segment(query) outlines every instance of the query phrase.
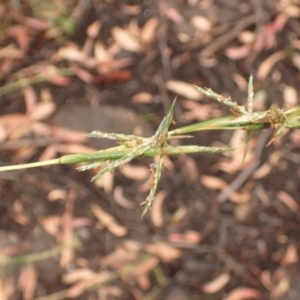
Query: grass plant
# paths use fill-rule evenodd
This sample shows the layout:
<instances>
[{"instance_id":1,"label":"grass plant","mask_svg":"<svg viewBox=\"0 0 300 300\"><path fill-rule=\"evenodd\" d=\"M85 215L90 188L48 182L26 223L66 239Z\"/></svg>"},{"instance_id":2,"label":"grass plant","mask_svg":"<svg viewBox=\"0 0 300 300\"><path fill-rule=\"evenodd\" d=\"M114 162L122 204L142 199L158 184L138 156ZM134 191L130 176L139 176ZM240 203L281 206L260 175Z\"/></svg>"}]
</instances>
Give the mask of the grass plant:
<instances>
[{"instance_id":1,"label":"grass plant","mask_svg":"<svg viewBox=\"0 0 300 300\"><path fill-rule=\"evenodd\" d=\"M56 164L66 164L87 163L77 169L81 171L100 167L100 172L91 179L93 180L106 173L112 171L137 158L145 156L151 157L158 156L158 162L152 168L154 175L150 192L144 203L143 216L151 206L162 171L164 155L177 155L195 153L225 153L234 149L230 148L224 148L200 146L196 145L178 146L172 146L167 143L171 139L177 139L189 137L187 134L198 131L209 130L234 130L243 129L247 131L247 136L245 142L244 158L246 154L253 131L269 128L273 130L273 135L267 145L271 144L282 132L284 128L300 128L300 107L295 107L287 110L283 110L273 104L268 110L260 112L253 112L253 100L254 96L252 75L249 80L248 89L248 105L247 109L243 106L239 105L229 97L226 98L209 89L195 86L195 89L207 96L229 107L232 114L228 116L213 119L171 130L169 128L173 120L173 113L176 100L174 100L167 115L162 121L154 135L147 138L134 135L127 135L115 133L108 133L96 131L87 134L88 137L113 139L117 141L119 146L86 154L87 153L80 153L63 156L59 158L46 161L24 164L0 167L0 172L30 168Z\"/></svg>"}]
</instances>

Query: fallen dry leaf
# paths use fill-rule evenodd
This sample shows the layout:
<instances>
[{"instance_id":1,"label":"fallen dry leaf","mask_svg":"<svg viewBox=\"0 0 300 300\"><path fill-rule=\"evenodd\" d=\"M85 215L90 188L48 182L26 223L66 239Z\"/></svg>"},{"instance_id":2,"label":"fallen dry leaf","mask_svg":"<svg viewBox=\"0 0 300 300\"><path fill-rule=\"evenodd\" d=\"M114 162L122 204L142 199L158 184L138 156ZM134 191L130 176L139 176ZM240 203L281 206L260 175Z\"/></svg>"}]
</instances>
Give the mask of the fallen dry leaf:
<instances>
[{"instance_id":1,"label":"fallen dry leaf","mask_svg":"<svg viewBox=\"0 0 300 300\"><path fill-rule=\"evenodd\" d=\"M36 18L29 17L25 17L24 20L24 24L25 22L26 26L39 31L45 31L45 30L49 29L51 24L47 20L43 20Z\"/></svg>"},{"instance_id":2,"label":"fallen dry leaf","mask_svg":"<svg viewBox=\"0 0 300 300\"><path fill-rule=\"evenodd\" d=\"M21 291L23 296L22 299L27 300L32 300L34 296L37 284L37 273L35 269L32 265L28 265L21 271L20 276L18 282L18 287L19 287Z\"/></svg>"},{"instance_id":3,"label":"fallen dry leaf","mask_svg":"<svg viewBox=\"0 0 300 300\"><path fill-rule=\"evenodd\" d=\"M151 215L151 219L154 225L155 226L160 228L161 227L164 225L163 212L163 203L167 195L168 194L164 191L161 191L157 193L154 199L150 213Z\"/></svg>"},{"instance_id":4,"label":"fallen dry leaf","mask_svg":"<svg viewBox=\"0 0 300 300\"><path fill-rule=\"evenodd\" d=\"M96 41L94 47L94 55L98 63L109 62L112 58L111 56L105 48L104 44L99 41Z\"/></svg>"},{"instance_id":5,"label":"fallen dry leaf","mask_svg":"<svg viewBox=\"0 0 300 300\"><path fill-rule=\"evenodd\" d=\"M159 259L156 257L148 257L148 258L139 263L135 265L131 272L126 273L126 277L127 275L136 277L149 272L156 266L159 264Z\"/></svg>"},{"instance_id":6,"label":"fallen dry leaf","mask_svg":"<svg viewBox=\"0 0 300 300\"><path fill-rule=\"evenodd\" d=\"M48 118L55 112L56 108L56 104L53 102L40 102L35 105L29 114L30 118L33 120L37 121L44 120Z\"/></svg>"},{"instance_id":7,"label":"fallen dry leaf","mask_svg":"<svg viewBox=\"0 0 300 300\"><path fill-rule=\"evenodd\" d=\"M58 139L63 142L70 143L84 143L88 141L88 137L84 136L84 133L80 131L70 130L72 129L61 127L56 127L52 126L51 128L51 132L52 136Z\"/></svg>"},{"instance_id":8,"label":"fallen dry leaf","mask_svg":"<svg viewBox=\"0 0 300 300\"><path fill-rule=\"evenodd\" d=\"M87 83L92 83L94 80L94 76L88 71L80 67L78 64L74 63L70 63L70 65L71 69L78 78Z\"/></svg>"},{"instance_id":9,"label":"fallen dry leaf","mask_svg":"<svg viewBox=\"0 0 300 300\"><path fill-rule=\"evenodd\" d=\"M263 164L262 163L261 167L260 167L252 174L252 178L257 179L263 178L267 176L271 171L272 170L272 166L267 162Z\"/></svg>"},{"instance_id":10,"label":"fallen dry leaf","mask_svg":"<svg viewBox=\"0 0 300 300\"><path fill-rule=\"evenodd\" d=\"M282 51L277 51L271 55L260 64L258 68L257 75L257 79L260 80L264 80L269 74L274 65L279 61L285 58L286 54Z\"/></svg>"},{"instance_id":11,"label":"fallen dry leaf","mask_svg":"<svg viewBox=\"0 0 300 300\"><path fill-rule=\"evenodd\" d=\"M191 25L196 29L202 31L207 32L211 31L212 27L212 24L210 20L209 19L199 15L193 15L190 20Z\"/></svg>"},{"instance_id":12,"label":"fallen dry leaf","mask_svg":"<svg viewBox=\"0 0 300 300\"><path fill-rule=\"evenodd\" d=\"M181 155L179 158L179 160L183 162L183 167L186 171L189 176L189 179L192 181L197 181L199 178L199 174L197 164L194 158L190 156L186 155Z\"/></svg>"},{"instance_id":13,"label":"fallen dry leaf","mask_svg":"<svg viewBox=\"0 0 300 300\"><path fill-rule=\"evenodd\" d=\"M65 210L62 216L61 221L61 228L60 243L64 245L70 245L72 241L73 237L73 228L72 224L73 216L74 206L77 196L77 192L74 190L70 190L70 191L65 202ZM74 257L74 249L71 247L65 247L61 252L60 262L60 266L63 268L73 261Z\"/></svg>"},{"instance_id":14,"label":"fallen dry leaf","mask_svg":"<svg viewBox=\"0 0 300 300\"><path fill-rule=\"evenodd\" d=\"M147 167L143 166L139 166L130 164L125 164L120 170L121 173L126 177L133 180L145 180L149 175L149 170Z\"/></svg>"},{"instance_id":15,"label":"fallen dry leaf","mask_svg":"<svg viewBox=\"0 0 300 300\"><path fill-rule=\"evenodd\" d=\"M271 274L269 270L265 270L261 272L260 278L261 282L266 289L270 291L271 291L274 286L274 283L273 283Z\"/></svg>"},{"instance_id":16,"label":"fallen dry leaf","mask_svg":"<svg viewBox=\"0 0 300 300\"><path fill-rule=\"evenodd\" d=\"M252 46L247 44L237 47L230 47L225 50L225 53L228 58L232 60L239 60L244 58L248 56L252 48Z\"/></svg>"},{"instance_id":17,"label":"fallen dry leaf","mask_svg":"<svg viewBox=\"0 0 300 300\"><path fill-rule=\"evenodd\" d=\"M177 24L181 24L183 22L183 18L181 14L174 8L173 7L169 7L165 6L164 8L162 5L161 9L165 16L171 20L175 23Z\"/></svg>"},{"instance_id":18,"label":"fallen dry leaf","mask_svg":"<svg viewBox=\"0 0 300 300\"><path fill-rule=\"evenodd\" d=\"M13 213L12 217L14 221L24 226L24 225L28 225L29 221L28 217L25 214L24 208L22 203L20 200L16 200L13 204L12 209Z\"/></svg>"},{"instance_id":19,"label":"fallen dry leaf","mask_svg":"<svg viewBox=\"0 0 300 300\"><path fill-rule=\"evenodd\" d=\"M244 44L253 44L255 41L255 33L253 31L245 30L241 32L238 37L239 41L243 43Z\"/></svg>"},{"instance_id":20,"label":"fallen dry leaf","mask_svg":"<svg viewBox=\"0 0 300 300\"><path fill-rule=\"evenodd\" d=\"M90 206L93 213L104 227L106 227L110 232L116 236L120 237L124 236L128 233L128 229L125 227L118 224L116 219L106 212L99 206L96 204L91 204L91 206Z\"/></svg>"},{"instance_id":21,"label":"fallen dry leaf","mask_svg":"<svg viewBox=\"0 0 300 300\"><path fill-rule=\"evenodd\" d=\"M135 249L126 249L123 244L122 246L117 247L115 251L110 253L106 256L102 258L99 260L99 264L102 266L111 268L115 269L119 269L123 267L127 264L134 261L138 258L139 254L139 251Z\"/></svg>"},{"instance_id":22,"label":"fallen dry leaf","mask_svg":"<svg viewBox=\"0 0 300 300\"><path fill-rule=\"evenodd\" d=\"M154 17L153 17L149 19L142 28L140 33L140 37L142 42L147 45L153 42L157 36L157 27L159 23L159 22L158 18Z\"/></svg>"},{"instance_id":23,"label":"fallen dry leaf","mask_svg":"<svg viewBox=\"0 0 300 300\"><path fill-rule=\"evenodd\" d=\"M56 61L57 61L65 59L69 61L74 61L81 62L85 60L86 59L86 55L79 49L77 45L73 44L70 44L70 45L60 48L56 54L55 53L53 58L55 62Z\"/></svg>"},{"instance_id":24,"label":"fallen dry leaf","mask_svg":"<svg viewBox=\"0 0 300 300\"><path fill-rule=\"evenodd\" d=\"M40 155L38 160L40 161L44 161L52 159L56 157L57 157L58 151L58 145L54 144L45 148L42 154Z\"/></svg>"},{"instance_id":25,"label":"fallen dry leaf","mask_svg":"<svg viewBox=\"0 0 300 300\"><path fill-rule=\"evenodd\" d=\"M25 55L23 50L19 49L18 49L13 45L12 44L0 49L0 59L8 58L11 59L20 59L24 58Z\"/></svg>"},{"instance_id":26,"label":"fallen dry leaf","mask_svg":"<svg viewBox=\"0 0 300 300\"><path fill-rule=\"evenodd\" d=\"M140 52L141 50L141 46L137 39L133 36L126 30L120 27L119 27L116 26L112 28L111 31L113 37L120 46L124 49L128 51L136 52Z\"/></svg>"},{"instance_id":27,"label":"fallen dry leaf","mask_svg":"<svg viewBox=\"0 0 300 300\"><path fill-rule=\"evenodd\" d=\"M138 4L134 5L121 4L121 8L122 12L126 13L126 14L134 16L138 15L142 12L142 8L141 5Z\"/></svg>"},{"instance_id":28,"label":"fallen dry leaf","mask_svg":"<svg viewBox=\"0 0 300 300\"><path fill-rule=\"evenodd\" d=\"M292 211L295 213L299 213L300 212L300 208L298 204L289 194L284 191L279 191L277 194L277 198L283 203Z\"/></svg>"},{"instance_id":29,"label":"fallen dry leaf","mask_svg":"<svg viewBox=\"0 0 300 300\"><path fill-rule=\"evenodd\" d=\"M37 96L35 90L30 86L23 88L23 93L25 101L26 109L26 113L29 114L33 111L36 105L37 101Z\"/></svg>"},{"instance_id":30,"label":"fallen dry leaf","mask_svg":"<svg viewBox=\"0 0 300 300\"><path fill-rule=\"evenodd\" d=\"M273 287L270 293L270 299L278 299L288 291L290 287L290 282L288 277L286 276L282 278L281 278L277 284ZM258 299L260 299L259 297Z\"/></svg>"},{"instance_id":31,"label":"fallen dry leaf","mask_svg":"<svg viewBox=\"0 0 300 300\"><path fill-rule=\"evenodd\" d=\"M111 272L105 271L103 271L99 273L90 274L92 275L88 278L78 282L70 288L68 289L67 296L70 298L76 298L86 291L88 289L94 285L97 284L101 285L100 284L111 281L111 280L115 279L115 274Z\"/></svg>"},{"instance_id":32,"label":"fallen dry leaf","mask_svg":"<svg viewBox=\"0 0 300 300\"><path fill-rule=\"evenodd\" d=\"M102 23L98 20L95 21L91 24L89 25L87 29L87 33L88 37L92 39L96 39L97 38L102 26Z\"/></svg>"},{"instance_id":33,"label":"fallen dry leaf","mask_svg":"<svg viewBox=\"0 0 300 300\"><path fill-rule=\"evenodd\" d=\"M223 273L211 281L207 283L202 286L202 291L205 293L209 294L213 294L218 292L226 286L230 280L230 275L227 273Z\"/></svg>"},{"instance_id":34,"label":"fallen dry leaf","mask_svg":"<svg viewBox=\"0 0 300 300\"><path fill-rule=\"evenodd\" d=\"M125 298L123 289L121 287L113 285L103 285L99 288L98 289L98 299L107 299L116 298L123 299Z\"/></svg>"},{"instance_id":35,"label":"fallen dry leaf","mask_svg":"<svg viewBox=\"0 0 300 300\"><path fill-rule=\"evenodd\" d=\"M1 123L0 126L0 142L2 142L6 140L8 136L7 137L7 133L3 125Z\"/></svg>"},{"instance_id":36,"label":"fallen dry leaf","mask_svg":"<svg viewBox=\"0 0 300 300\"><path fill-rule=\"evenodd\" d=\"M183 107L189 111L183 113L181 117L184 122L189 123L193 121L199 121L206 120L213 117L218 117L223 113L218 109L214 108L211 104L201 104L193 101L187 100L185 100L181 102Z\"/></svg>"},{"instance_id":37,"label":"fallen dry leaf","mask_svg":"<svg viewBox=\"0 0 300 300\"><path fill-rule=\"evenodd\" d=\"M135 203L126 198L123 193L123 187L121 186L116 186L113 193L113 198L117 204L118 203L121 207L123 207L127 209L132 209L136 206Z\"/></svg>"},{"instance_id":38,"label":"fallen dry leaf","mask_svg":"<svg viewBox=\"0 0 300 300\"><path fill-rule=\"evenodd\" d=\"M203 95L200 92L196 91L195 87L193 85L186 82L180 81L169 80L166 84L166 88L176 94L178 94L188 99L193 100L198 100L203 99Z\"/></svg>"},{"instance_id":39,"label":"fallen dry leaf","mask_svg":"<svg viewBox=\"0 0 300 300\"><path fill-rule=\"evenodd\" d=\"M168 236L168 240L171 242L177 242L189 244L198 244L201 240L202 239L201 235L197 232L192 230L189 230L181 234L179 233L175 233L171 234Z\"/></svg>"},{"instance_id":40,"label":"fallen dry leaf","mask_svg":"<svg viewBox=\"0 0 300 300\"><path fill-rule=\"evenodd\" d=\"M144 249L148 252L157 256L167 262L170 262L175 260L181 257L182 254L180 250L171 246L164 242L157 242L157 243L145 245Z\"/></svg>"},{"instance_id":41,"label":"fallen dry leaf","mask_svg":"<svg viewBox=\"0 0 300 300\"><path fill-rule=\"evenodd\" d=\"M49 192L47 197L50 202L51 202L59 200L66 200L67 196L67 191L62 189L54 189Z\"/></svg>"},{"instance_id":42,"label":"fallen dry leaf","mask_svg":"<svg viewBox=\"0 0 300 300\"><path fill-rule=\"evenodd\" d=\"M173 214L170 219L170 224L172 224L174 226L178 226L183 219L187 214L188 212L187 208L183 206L182 206L178 208Z\"/></svg>"},{"instance_id":43,"label":"fallen dry leaf","mask_svg":"<svg viewBox=\"0 0 300 300\"><path fill-rule=\"evenodd\" d=\"M262 297L261 293L257 290L251 288L243 287L238 287L240 288L236 288L231 291L224 300L239 300L256 299L261 299Z\"/></svg>"},{"instance_id":44,"label":"fallen dry leaf","mask_svg":"<svg viewBox=\"0 0 300 300\"><path fill-rule=\"evenodd\" d=\"M237 85L241 91L246 91L248 87L248 85L247 80L240 74L235 72L233 73L232 74L232 78L233 80Z\"/></svg>"},{"instance_id":45,"label":"fallen dry leaf","mask_svg":"<svg viewBox=\"0 0 300 300\"><path fill-rule=\"evenodd\" d=\"M59 216L49 216L39 220L39 222L42 226L45 231L52 236L56 237L60 230L61 221L61 217Z\"/></svg>"},{"instance_id":46,"label":"fallen dry leaf","mask_svg":"<svg viewBox=\"0 0 300 300\"><path fill-rule=\"evenodd\" d=\"M153 101L153 95L149 93L145 92L141 92L132 96L131 101L134 103L152 103Z\"/></svg>"},{"instance_id":47,"label":"fallen dry leaf","mask_svg":"<svg viewBox=\"0 0 300 300\"><path fill-rule=\"evenodd\" d=\"M289 244L285 253L280 262L283 265L287 265L295 263L298 261L298 252L297 247L293 244Z\"/></svg>"},{"instance_id":48,"label":"fallen dry leaf","mask_svg":"<svg viewBox=\"0 0 300 300\"><path fill-rule=\"evenodd\" d=\"M6 33L7 33L7 35L15 38L20 48L21 49L26 52L28 49L29 44L30 40L27 28L21 25L16 25L9 27Z\"/></svg>"},{"instance_id":49,"label":"fallen dry leaf","mask_svg":"<svg viewBox=\"0 0 300 300\"><path fill-rule=\"evenodd\" d=\"M228 185L224 180L213 176L208 176L204 175L200 177L200 179L201 183L206 187L210 189L217 189L222 191L228 187ZM235 203L245 203L249 201L251 197L249 193L248 192L244 193L232 192L229 196L229 200Z\"/></svg>"},{"instance_id":50,"label":"fallen dry leaf","mask_svg":"<svg viewBox=\"0 0 300 300\"><path fill-rule=\"evenodd\" d=\"M84 268L80 268L82 269L75 269L71 270L67 273L63 274L62 279L62 281L66 284L71 284L77 281L89 279L95 276L95 272L90 269Z\"/></svg>"},{"instance_id":51,"label":"fallen dry leaf","mask_svg":"<svg viewBox=\"0 0 300 300\"><path fill-rule=\"evenodd\" d=\"M200 176L200 180L202 184L206 187L210 189L217 189L221 190L225 189L228 185L224 180L214 176L202 175L204 176Z\"/></svg>"},{"instance_id":52,"label":"fallen dry leaf","mask_svg":"<svg viewBox=\"0 0 300 300\"><path fill-rule=\"evenodd\" d=\"M94 181L95 186L101 188L103 188L105 193L108 194L109 194L112 192L114 181L114 172L108 172L99 177ZM98 172L97 168L96 170L95 168L94 173L97 174Z\"/></svg>"},{"instance_id":53,"label":"fallen dry leaf","mask_svg":"<svg viewBox=\"0 0 300 300\"><path fill-rule=\"evenodd\" d=\"M284 103L286 108L290 108L296 106L298 103L298 97L297 92L295 88L291 86L286 86L283 91L283 97Z\"/></svg>"}]
</instances>

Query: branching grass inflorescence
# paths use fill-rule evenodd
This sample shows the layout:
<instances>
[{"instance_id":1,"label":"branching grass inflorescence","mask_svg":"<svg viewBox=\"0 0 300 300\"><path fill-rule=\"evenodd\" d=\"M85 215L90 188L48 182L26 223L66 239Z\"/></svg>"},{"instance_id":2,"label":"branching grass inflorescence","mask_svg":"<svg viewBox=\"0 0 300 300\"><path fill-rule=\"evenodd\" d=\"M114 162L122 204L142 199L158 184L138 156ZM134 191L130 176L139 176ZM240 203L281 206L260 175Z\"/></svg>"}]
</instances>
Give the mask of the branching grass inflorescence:
<instances>
[{"instance_id":1,"label":"branching grass inflorescence","mask_svg":"<svg viewBox=\"0 0 300 300\"><path fill-rule=\"evenodd\" d=\"M271 144L282 132L284 128L300 128L300 107L295 107L285 111L273 104L269 110L261 112L253 112L253 100L254 96L253 87L252 75L249 80L248 89L248 108L238 104L229 97L226 98L209 89L204 89L200 87L195 87L199 92L224 104L230 108L232 115L213 119L175 129L170 131L169 128L172 122L175 103L176 101L173 102L167 115L162 121L154 135L151 137L146 138L134 135L129 135L96 131L87 134L88 137L97 138L104 138L116 140L120 146L89 153L81 153L66 155L56 159L45 161L26 164L0 167L0 172L56 164L72 164L84 162L88 164L77 168L82 171L100 167L100 171L91 179L93 180L107 172L110 172L139 157L146 156L151 157L158 156L158 162L151 169L154 174L149 195L146 199L144 209L142 215L144 215L151 206L160 179L163 166L163 155L178 155L192 153L223 153L234 150L231 148L223 148L199 146L195 145L183 146L171 146L167 143L169 139L178 139L188 137L186 134L193 132L207 130L232 130L243 129L247 131L245 143L244 158L247 152L248 147L253 131L269 128L273 129L273 136L267 145Z\"/></svg>"}]
</instances>

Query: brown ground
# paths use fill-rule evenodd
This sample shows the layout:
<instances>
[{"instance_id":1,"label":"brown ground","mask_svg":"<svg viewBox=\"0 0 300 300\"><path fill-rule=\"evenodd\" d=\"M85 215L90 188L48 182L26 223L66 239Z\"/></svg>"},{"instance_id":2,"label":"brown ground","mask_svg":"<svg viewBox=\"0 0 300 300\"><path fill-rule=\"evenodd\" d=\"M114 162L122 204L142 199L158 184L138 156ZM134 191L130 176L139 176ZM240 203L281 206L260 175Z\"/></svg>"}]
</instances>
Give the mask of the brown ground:
<instances>
[{"instance_id":1,"label":"brown ground","mask_svg":"<svg viewBox=\"0 0 300 300\"><path fill-rule=\"evenodd\" d=\"M232 156L200 155L173 157L166 160L153 209L143 219L141 205L149 190L149 159L140 159L94 183L90 181L93 171L77 172L74 166L54 166L0 174L0 299L153 299L167 283L176 283L187 287L195 299L298 299L299 276L298 265L300 213L299 184L299 131L285 131L280 139L267 148L261 147L266 143L267 131L255 136L244 165L242 163L244 134L237 132L203 132L182 143L209 146L231 145L238 148ZM94 130L152 135L167 111L174 96L178 95L175 111L176 127L230 113L227 108L207 99L194 101L185 92L190 89L181 86L182 82L211 88L224 95L229 95L240 104L246 104L249 74L254 74L255 110L263 110L274 104L287 108L299 104L300 56L300 7L298 1L187 0L161 1L91 1L40 1L5 1L0 4L0 155L1 165L24 163L53 158L66 153L106 148L113 145L104 140L85 140L78 131L88 132ZM234 195L225 199L220 192L236 180L241 182ZM67 70L49 74L53 66ZM27 87L18 79L27 78ZM247 172L245 183L240 179ZM250 169L257 162L258 167Z\"/></svg>"}]
</instances>

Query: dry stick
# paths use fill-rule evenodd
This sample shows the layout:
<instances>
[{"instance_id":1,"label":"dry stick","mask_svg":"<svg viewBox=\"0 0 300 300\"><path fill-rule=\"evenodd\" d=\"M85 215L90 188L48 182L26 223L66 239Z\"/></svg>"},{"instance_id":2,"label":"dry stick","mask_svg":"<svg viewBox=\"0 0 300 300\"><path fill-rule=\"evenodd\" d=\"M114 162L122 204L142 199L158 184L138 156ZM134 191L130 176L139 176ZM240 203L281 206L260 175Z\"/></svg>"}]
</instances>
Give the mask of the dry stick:
<instances>
[{"instance_id":1,"label":"dry stick","mask_svg":"<svg viewBox=\"0 0 300 300\"><path fill-rule=\"evenodd\" d=\"M236 26L227 33L223 34L215 39L212 43L205 47L200 53L200 57L209 57L214 54L217 50L225 45L229 42L233 40L237 35L247 27L255 23L257 18L255 15L251 15L242 19Z\"/></svg>"},{"instance_id":2,"label":"dry stick","mask_svg":"<svg viewBox=\"0 0 300 300\"><path fill-rule=\"evenodd\" d=\"M3 142L1 142L0 146L0 150L6 150L19 149L23 147L42 147L47 146L51 144L59 143L60 142L57 138L53 138L51 137L49 138L36 138L38 139L30 138L26 138L18 140L11 140Z\"/></svg>"},{"instance_id":3,"label":"dry stick","mask_svg":"<svg viewBox=\"0 0 300 300\"><path fill-rule=\"evenodd\" d=\"M217 201L220 203L226 201L229 196L234 192L240 188L243 184L251 175L257 168L259 166L261 159L261 155L268 139L270 134L268 133L263 133L261 134L260 134L254 154L254 159L252 163L242 171L240 173L231 183L227 188L217 195Z\"/></svg>"}]
</instances>

